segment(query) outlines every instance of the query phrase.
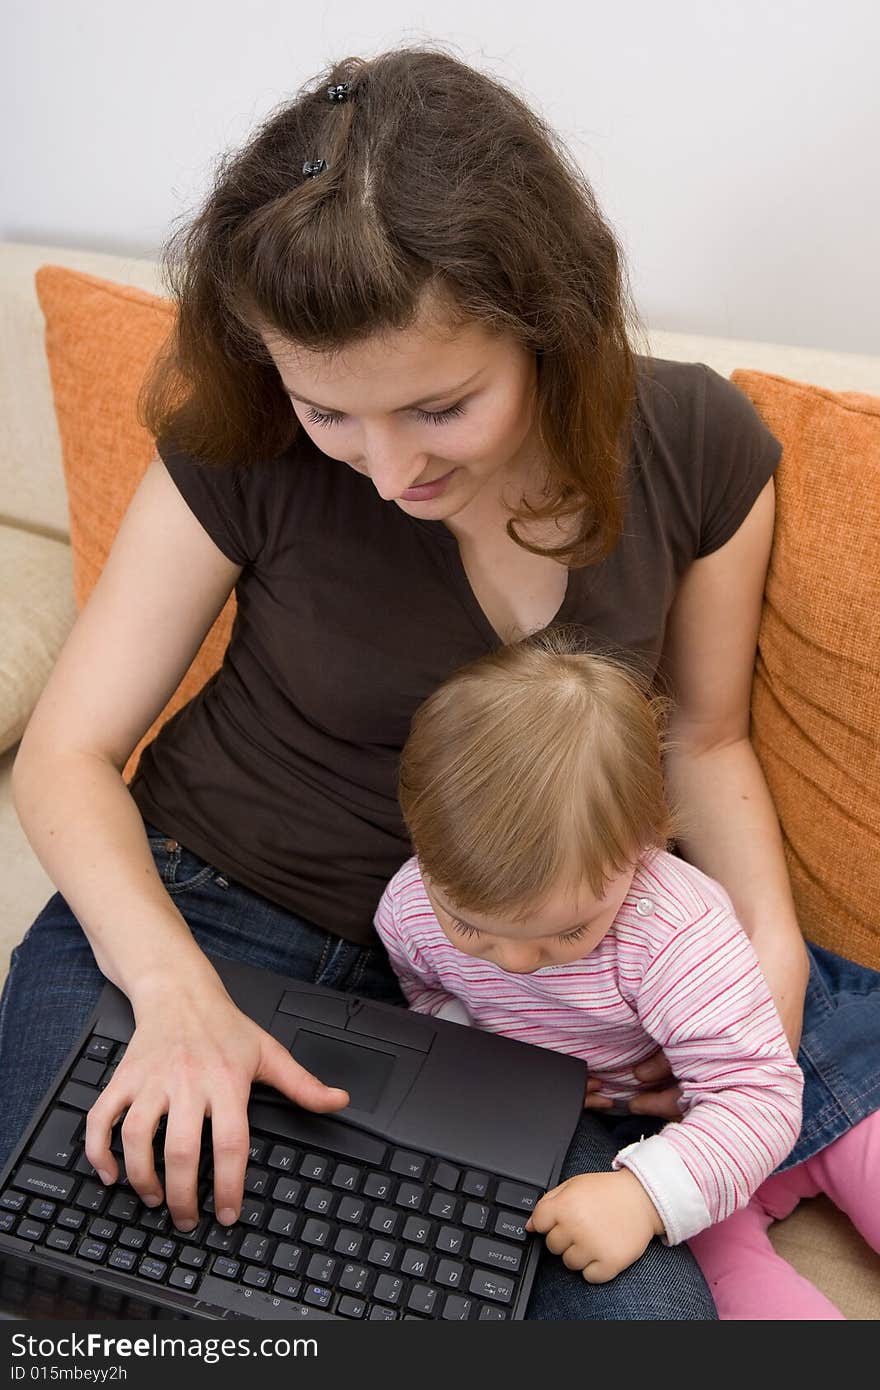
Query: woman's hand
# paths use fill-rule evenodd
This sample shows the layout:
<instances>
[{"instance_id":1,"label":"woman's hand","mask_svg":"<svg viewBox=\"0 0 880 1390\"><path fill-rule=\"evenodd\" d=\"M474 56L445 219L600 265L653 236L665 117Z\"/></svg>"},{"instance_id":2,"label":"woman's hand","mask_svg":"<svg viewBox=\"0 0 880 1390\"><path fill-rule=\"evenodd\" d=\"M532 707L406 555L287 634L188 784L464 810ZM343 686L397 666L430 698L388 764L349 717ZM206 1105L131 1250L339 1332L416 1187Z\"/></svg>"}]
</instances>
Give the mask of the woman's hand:
<instances>
[{"instance_id":1,"label":"woman's hand","mask_svg":"<svg viewBox=\"0 0 880 1390\"><path fill-rule=\"evenodd\" d=\"M237 1008L218 980L217 984L152 1001L143 1011L129 1045L110 1082L87 1114L85 1154L105 1184L116 1180L119 1168L109 1146L113 1127L124 1114L121 1130L127 1179L148 1206L160 1205L164 1195L154 1162L153 1138L164 1115L168 1117L164 1137L165 1199L176 1227L190 1231L198 1222L197 1181L204 1119L211 1117L215 1208L219 1223L230 1226L239 1216L249 1149L247 1106L252 1081L264 1081L309 1110L324 1112L338 1110L350 1102L346 1091L327 1087L297 1063L284 1047Z\"/></svg>"},{"instance_id":2,"label":"woman's hand","mask_svg":"<svg viewBox=\"0 0 880 1390\"><path fill-rule=\"evenodd\" d=\"M634 1097L627 1105L631 1113L650 1115L673 1120L681 1119L682 1113L679 1104L681 1089L675 1081L669 1064L664 1053L660 1049L634 1068L634 1074L641 1084L648 1089ZM608 1110L615 1102L601 1093L602 1078L590 1076L587 1083L585 1098L585 1108L600 1111Z\"/></svg>"}]
</instances>

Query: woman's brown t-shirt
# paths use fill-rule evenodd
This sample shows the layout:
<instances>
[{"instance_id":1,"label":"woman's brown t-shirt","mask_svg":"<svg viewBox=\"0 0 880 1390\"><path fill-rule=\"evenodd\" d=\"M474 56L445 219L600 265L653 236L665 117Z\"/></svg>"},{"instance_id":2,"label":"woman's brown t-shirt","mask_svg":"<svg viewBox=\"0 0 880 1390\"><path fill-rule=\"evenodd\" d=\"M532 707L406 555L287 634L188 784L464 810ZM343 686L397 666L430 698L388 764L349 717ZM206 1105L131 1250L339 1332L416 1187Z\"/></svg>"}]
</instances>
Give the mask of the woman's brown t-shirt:
<instances>
[{"instance_id":1,"label":"woman's brown t-shirt","mask_svg":"<svg viewBox=\"0 0 880 1390\"><path fill-rule=\"evenodd\" d=\"M469 587L454 535L441 522L416 519L379 497L369 479L321 453L303 432L285 456L244 468L211 468L163 448L165 466L191 509L220 550L243 568L236 589L238 614L222 667L191 702L166 724L142 755L130 791L145 818L237 881L316 924L357 942L376 941L371 920L385 884L412 852L395 797L398 761L415 708L452 672L500 643ZM781 448L739 389L704 365L640 359L637 420L626 478L627 502L623 533L611 555L597 565L570 571L566 596L554 622L578 623L605 649L625 653L650 675L658 668L668 612L682 576L694 559L716 550L735 533L778 463Z\"/></svg>"}]
</instances>

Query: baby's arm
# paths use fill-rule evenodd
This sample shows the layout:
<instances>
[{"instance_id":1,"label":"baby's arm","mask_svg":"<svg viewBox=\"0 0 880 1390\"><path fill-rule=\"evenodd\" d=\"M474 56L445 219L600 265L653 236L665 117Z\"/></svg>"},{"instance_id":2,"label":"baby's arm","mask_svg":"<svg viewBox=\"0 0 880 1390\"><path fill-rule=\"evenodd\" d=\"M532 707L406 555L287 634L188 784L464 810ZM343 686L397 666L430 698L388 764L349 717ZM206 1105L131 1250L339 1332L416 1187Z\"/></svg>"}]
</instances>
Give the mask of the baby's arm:
<instances>
[{"instance_id":1,"label":"baby's arm","mask_svg":"<svg viewBox=\"0 0 880 1390\"><path fill-rule=\"evenodd\" d=\"M800 1130L803 1077L787 1042L769 990L749 940L729 907L712 904L699 919L671 934L643 974L637 1001L640 1019L647 1032L663 1048L681 1088L684 1119L621 1151L614 1163L636 1174L662 1217L668 1243L678 1243L742 1207L793 1146Z\"/></svg>"},{"instance_id":2,"label":"baby's arm","mask_svg":"<svg viewBox=\"0 0 880 1390\"><path fill-rule=\"evenodd\" d=\"M385 890L374 919L374 925L386 949L402 990L412 1010L467 1025L471 1020L465 1005L441 986L430 968L412 944L401 926L393 880Z\"/></svg>"}]
</instances>

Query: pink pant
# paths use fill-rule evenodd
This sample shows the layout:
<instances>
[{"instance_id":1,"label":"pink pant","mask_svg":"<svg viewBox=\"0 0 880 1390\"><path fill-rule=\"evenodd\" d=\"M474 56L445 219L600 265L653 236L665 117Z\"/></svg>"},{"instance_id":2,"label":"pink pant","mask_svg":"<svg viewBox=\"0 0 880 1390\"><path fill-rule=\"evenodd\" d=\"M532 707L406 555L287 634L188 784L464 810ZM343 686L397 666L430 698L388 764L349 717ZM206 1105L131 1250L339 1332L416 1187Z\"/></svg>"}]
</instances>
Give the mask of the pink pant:
<instances>
[{"instance_id":1,"label":"pink pant","mask_svg":"<svg viewBox=\"0 0 880 1390\"><path fill-rule=\"evenodd\" d=\"M705 1230L688 1243L708 1283L721 1320L842 1320L841 1311L776 1253L767 1234L770 1224L791 1214L801 1199L826 1194L847 1216L872 1249L880 1252L880 1112L875 1112L811 1159L769 1179L757 1191L748 1205L720 1223Z\"/></svg>"}]
</instances>

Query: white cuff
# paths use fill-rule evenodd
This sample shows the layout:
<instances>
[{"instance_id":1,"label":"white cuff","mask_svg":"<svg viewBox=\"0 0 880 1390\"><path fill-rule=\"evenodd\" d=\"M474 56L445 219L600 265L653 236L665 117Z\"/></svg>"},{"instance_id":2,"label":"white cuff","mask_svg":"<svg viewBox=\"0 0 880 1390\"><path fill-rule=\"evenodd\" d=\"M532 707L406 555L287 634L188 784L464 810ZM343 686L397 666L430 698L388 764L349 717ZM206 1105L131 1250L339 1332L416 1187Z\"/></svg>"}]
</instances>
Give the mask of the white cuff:
<instances>
[{"instance_id":1,"label":"white cuff","mask_svg":"<svg viewBox=\"0 0 880 1390\"><path fill-rule=\"evenodd\" d=\"M712 1224L712 1219L701 1191L676 1149L659 1133L622 1148L613 1161L613 1169L625 1167L636 1175L650 1196L664 1224L667 1244L675 1246Z\"/></svg>"},{"instance_id":2,"label":"white cuff","mask_svg":"<svg viewBox=\"0 0 880 1390\"><path fill-rule=\"evenodd\" d=\"M471 1026L471 1017L462 1002L456 998L450 998L441 1005L433 1016L467 1026Z\"/></svg>"}]
</instances>

